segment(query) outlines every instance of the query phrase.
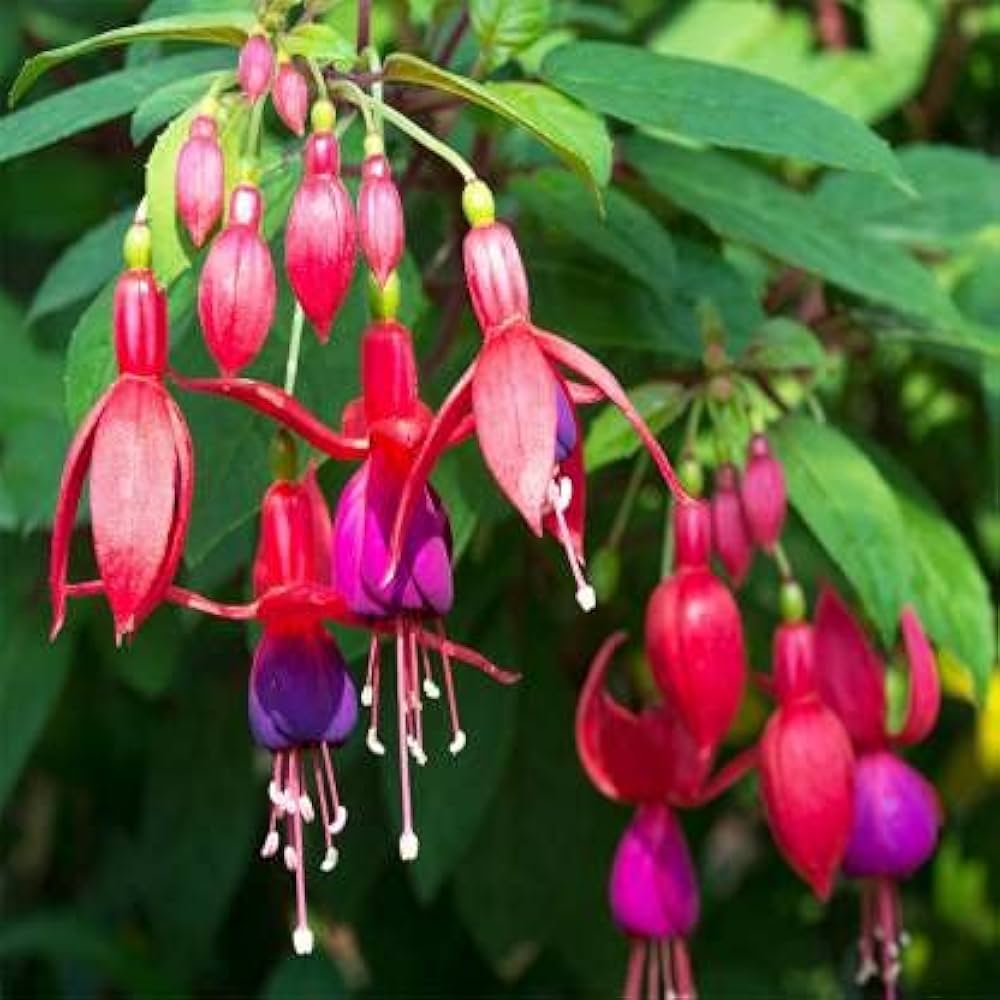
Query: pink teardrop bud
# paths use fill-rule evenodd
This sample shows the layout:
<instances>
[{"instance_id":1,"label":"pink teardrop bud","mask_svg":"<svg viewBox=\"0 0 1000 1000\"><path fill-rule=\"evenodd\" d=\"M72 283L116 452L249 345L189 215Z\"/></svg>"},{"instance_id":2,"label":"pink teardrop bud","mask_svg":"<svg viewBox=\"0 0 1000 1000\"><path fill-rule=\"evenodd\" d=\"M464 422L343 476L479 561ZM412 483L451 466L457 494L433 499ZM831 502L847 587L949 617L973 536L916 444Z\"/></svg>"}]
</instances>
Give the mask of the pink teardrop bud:
<instances>
[{"instance_id":1,"label":"pink teardrop bud","mask_svg":"<svg viewBox=\"0 0 1000 1000\"><path fill-rule=\"evenodd\" d=\"M530 306L527 280L520 253L510 229L504 223L494 222L487 225L472 227L464 238L464 263L467 285L476 317L484 334L512 320L529 318Z\"/></svg>"},{"instance_id":2,"label":"pink teardrop bud","mask_svg":"<svg viewBox=\"0 0 1000 1000\"><path fill-rule=\"evenodd\" d=\"M677 503L673 511L673 524L675 547L675 563L676 567L707 567L711 546L712 531L710 506L705 500L696 499Z\"/></svg>"},{"instance_id":3,"label":"pink teardrop bud","mask_svg":"<svg viewBox=\"0 0 1000 1000\"><path fill-rule=\"evenodd\" d=\"M113 314L114 340L120 374L160 377L166 370L168 340L166 298L149 269L131 269L124 272L119 279L115 291Z\"/></svg>"},{"instance_id":4,"label":"pink teardrop bud","mask_svg":"<svg viewBox=\"0 0 1000 1000\"><path fill-rule=\"evenodd\" d=\"M784 473L780 461L772 454L765 435L757 434L751 439L748 451L748 459L743 475L740 490L747 526L754 542L765 549L771 549L780 538L787 511L787 493Z\"/></svg>"},{"instance_id":5,"label":"pink teardrop bud","mask_svg":"<svg viewBox=\"0 0 1000 1000\"><path fill-rule=\"evenodd\" d=\"M297 136L303 136L308 110L308 85L305 78L289 60L280 64L273 86L272 97L275 109L288 128Z\"/></svg>"},{"instance_id":6,"label":"pink teardrop bud","mask_svg":"<svg viewBox=\"0 0 1000 1000\"><path fill-rule=\"evenodd\" d=\"M269 250L259 231L263 200L256 186L244 182L232 192L228 224L211 247L201 275L198 298L198 311L207 347L225 376L234 376L255 358L263 346L273 320L276 300L276 280Z\"/></svg>"},{"instance_id":7,"label":"pink teardrop bud","mask_svg":"<svg viewBox=\"0 0 1000 1000\"><path fill-rule=\"evenodd\" d=\"M362 168L362 180L358 196L358 230L360 244L366 260L379 285L383 286L402 258L405 236L403 207L398 190L392 178L389 162L383 154L366 156Z\"/></svg>"},{"instance_id":8,"label":"pink teardrop bud","mask_svg":"<svg viewBox=\"0 0 1000 1000\"><path fill-rule=\"evenodd\" d=\"M781 702L818 693L816 675L814 634L812 626L805 622L794 622L779 626L775 633L773 655L773 677L775 694Z\"/></svg>"},{"instance_id":9,"label":"pink teardrop bud","mask_svg":"<svg viewBox=\"0 0 1000 1000\"><path fill-rule=\"evenodd\" d=\"M726 463L717 470L715 481L715 491L711 502L713 543L717 554L734 586L739 587L745 578L753 559L753 544L746 522L739 492L737 470L732 464Z\"/></svg>"},{"instance_id":10,"label":"pink teardrop bud","mask_svg":"<svg viewBox=\"0 0 1000 1000\"><path fill-rule=\"evenodd\" d=\"M308 139L305 154L305 175L292 203L285 236L285 262L288 279L298 300L322 343L328 339L331 324L349 289L353 275L356 253L356 226L350 196L336 172L339 167L339 153L336 139L331 133L318 133Z\"/></svg>"},{"instance_id":11,"label":"pink teardrop bud","mask_svg":"<svg viewBox=\"0 0 1000 1000\"><path fill-rule=\"evenodd\" d=\"M242 91L248 100L255 101L264 96L270 87L274 68L274 54L268 38L256 33L245 42L240 52L238 66L238 80Z\"/></svg>"},{"instance_id":12,"label":"pink teardrop bud","mask_svg":"<svg viewBox=\"0 0 1000 1000\"><path fill-rule=\"evenodd\" d=\"M218 141L216 121L208 115L198 115L191 123L189 136L178 155L175 177L175 194L178 213L195 246L201 247L209 234L221 218L224 199L224 157Z\"/></svg>"}]
</instances>

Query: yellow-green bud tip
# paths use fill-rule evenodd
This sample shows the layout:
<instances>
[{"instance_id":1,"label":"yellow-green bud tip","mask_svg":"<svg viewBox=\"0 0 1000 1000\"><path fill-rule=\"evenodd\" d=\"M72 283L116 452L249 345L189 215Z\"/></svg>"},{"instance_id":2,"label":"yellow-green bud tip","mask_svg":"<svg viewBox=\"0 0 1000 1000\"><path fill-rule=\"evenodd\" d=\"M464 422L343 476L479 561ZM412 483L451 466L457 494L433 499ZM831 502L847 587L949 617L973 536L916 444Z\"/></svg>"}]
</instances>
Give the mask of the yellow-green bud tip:
<instances>
[{"instance_id":1,"label":"yellow-green bud tip","mask_svg":"<svg viewBox=\"0 0 1000 1000\"><path fill-rule=\"evenodd\" d=\"M215 97L209 95L203 98L199 104L198 110L198 114L203 117L216 118L219 112L219 103Z\"/></svg>"},{"instance_id":2,"label":"yellow-green bud tip","mask_svg":"<svg viewBox=\"0 0 1000 1000\"><path fill-rule=\"evenodd\" d=\"M311 111L311 120L312 130L317 133L328 133L332 131L336 120L336 112L333 103L324 98L314 102Z\"/></svg>"},{"instance_id":3,"label":"yellow-green bud tip","mask_svg":"<svg viewBox=\"0 0 1000 1000\"><path fill-rule=\"evenodd\" d=\"M283 429L277 431L271 442L270 451L270 463L273 476L277 480L290 481L296 479L298 460L296 442L289 433Z\"/></svg>"},{"instance_id":4,"label":"yellow-green bud tip","mask_svg":"<svg viewBox=\"0 0 1000 1000\"><path fill-rule=\"evenodd\" d=\"M383 139L377 133L371 132L366 134L364 141L364 151L365 157L383 155L385 150Z\"/></svg>"},{"instance_id":5,"label":"yellow-green bud tip","mask_svg":"<svg viewBox=\"0 0 1000 1000\"><path fill-rule=\"evenodd\" d=\"M475 228L490 225L495 221L495 205L492 193L487 184L481 180L476 179L467 183L464 189L462 197L462 205L463 211L470 226Z\"/></svg>"},{"instance_id":6,"label":"yellow-green bud tip","mask_svg":"<svg viewBox=\"0 0 1000 1000\"><path fill-rule=\"evenodd\" d=\"M704 490L704 474L701 464L694 459L689 457L682 460L677 471L680 482L686 492L693 498L700 498Z\"/></svg>"},{"instance_id":7,"label":"yellow-green bud tip","mask_svg":"<svg viewBox=\"0 0 1000 1000\"><path fill-rule=\"evenodd\" d=\"M257 185L259 178L259 165L255 159L251 157L245 157L240 161L239 178L240 184L248 184Z\"/></svg>"},{"instance_id":8,"label":"yellow-green bud tip","mask_svg":"<svg viewBox=\"0 0 1000 1000\"><path fill-rule=\"evenodd\" d=\"M804 593L800 585L795 580L788 580L781 584L779 600L780 611L783 622L790 624L799 622L804 618L806 609L806 601Z\"/></svg>"},{"instance_id":9,"label":"yellow-green bud tip","mask_svg":"<svg viewBox=\"0 0 1000 1000\"><path fill-rule=\"evenodd\" d=\"M146 269L150 268L152 242L149 227L143 223L136 223L129 227L124 240L123 249L123 255L125 264L128 269Z\"/></svg>"},{"instance_id":10,"label":"yellow-green bud tip","mask_svg":"<svg viewBox=\"0 0 1000 1000\"><path fill-rule=\"evenodd\" d=\"M374 273L369 272L369 303L373 317L379 320L388 320L395 319L398 311L401 295L401 287L397 272L393 270L386 280L385 284L380 286Z\"/></svg>"}]
</instances>

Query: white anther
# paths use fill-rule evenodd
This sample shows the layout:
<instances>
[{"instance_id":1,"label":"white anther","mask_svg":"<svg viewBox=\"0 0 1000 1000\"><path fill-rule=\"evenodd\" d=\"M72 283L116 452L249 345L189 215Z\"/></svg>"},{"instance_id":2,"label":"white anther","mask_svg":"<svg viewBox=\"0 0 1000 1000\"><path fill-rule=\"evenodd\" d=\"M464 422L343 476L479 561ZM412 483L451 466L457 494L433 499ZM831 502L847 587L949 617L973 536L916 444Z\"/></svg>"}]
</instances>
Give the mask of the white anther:
<instances>
[{"instance_id":1,"label":"white anther","mask_svg":"<svg viewBox=\"0 0 1000 1000\"><path fill-rule=\"evenodd\" d=\"M332 845L327 848L323 859L320 865L321 870L327 873L331 871L336 867L339 857L339 853L336 847Z\"/></svg>"},{"instance_id":2,"label":"white anther","mask_svg":"<svg viewBox=\"0 0 1000 1000\"><path fill-rule=\"evenodd\" d=\"M292 935L293 947L296 954L302 956L311 954L314 946L314 935L308 926L300 925L295 928Z\"/></svg>"},{"instance_id":3,"label":"white anther","mask_svg":"<svg viewBox=\"0 0 1000 1000\"><path fill-rule=\"evenodd\" d=\"M366 743L370 752L376 755L381 756L385 754L385 747L378 738L377 729L371 728L367 731Z\"/></svg>"},{"instance_id":4,"label":"white anther","mask_svg":"<svg viewBox=\"0 0 1000 1000\"><path fill-rule=\"evenodd\" d=\"M371 684L366 683L363 687L360 694L360 699L362 706L369 708L372 706L374 698L373 688Z\"/></svg>"},{"instance_id":5,"label":"white anther","mask_svg":"<svg viewBox=\"0 0 1000 1000\"><path fill-rule=\"evenodd\" d=\"M298 802L295 796L294 796L286 789L283 795L283 803L284 811L289 815L295 815L298 810Z\"/></svg>"},{"instance_id":6,"label":"white anther","mask_svg":"<svg viewBox=\"0 0 1000 1000\"><path fill-rule=\"evenodd\" d=\"M284 864L289 871L293 871L296 869L298 862L298 857L294 846L289 844L285 846L283 853Z\"/></svg>"},{"instance_id":7,"label":"white anther","mask_svg":"<svg viewBox=\"0 0 1000 1000\"><path fill-rule=\"evenodd\" d=\"M260 850L260 856L263 858L271 858L276 854L280 845L280 839L276 830L270 830L266 836Z\"/></svg>"},{"instance_id":8,"label":"white anther","mask_svg":"<svg viewBox=\"0 0 1000 1000\"><path fill-rule=\"evenodd\" d=\"M589 612L594 610L597 602L596 597L596 593L592 585L587 584L579 588L576 592L576 599L579 605L584 612Z\"/></svg>"},{"instance_id":9,"label":"white anther","mask_svg":"<svg viewBox=\"0 0 1000 1000\"><path fill-rule=\"evenodd\" d=\"M878 973L878 968L876 964L870 957L866 957L859 966L855 979L857 985L863 985Z\"/></svg>"},{"instance_id":10,"label":"white anther","mask_svg":"<svg viewBox=\"0 0 1000 1000\"><path fill-rule=\"evenodd\" d=\"M570 506L573 496L573 488L571 479L566 476L562 476L558 483L558 503L560 511L566 511Z\"/></svg>"},{"instance_id":11,"label":"white anther","mask_svg":"<svg viewBox=\"0 0 1000 1000\"><path fill-rule=\"evenodd\" d=\"M427 757L422 747L415 737L408 735L406 742L411 756L418 765L423 766L427 763Z\"/></svg>"},{"instance_id":12,"label":"white anther","mask_svg":"<svg viewBox=\"0 0 1000 1000\"><path fill-rule=\"evenodd\" d=\"M456 730L453 738L449 745L449 750L452 755L456 756L465 748L467 741L466 733L462 729Z\"/></svg>"},{"instance_id":13,"label":"white anther","mask_svg":"<svg viewBox=\"0 0 1000 1000\"><path fill-rule=\"evenodd\" d=\"M424 680L422 685L425 696L430 700L439 700L441 692L438 686L430 677L426 677Z\"/></svg>"},{"instance_id":14,"label":"white anther","mask_svg":"<svg viewBox=\"0 0 1000 1000\"><path fill-rule=\"evenodd\" d=\"M411 830L403 831L399 839L399 852L401 860L405 862L413 861L417 858L419 851L419 840L415 833Z\"/></svg>"},{"instance_id":15,"label":"white anther","mask_svg":"<svg viewBox=\"0 0 1000 1000\"><path fill-rule=\"evenodd\" d=\"M285 796L283 791L273 779L268 786L268 795L269 799L274 806L280 810L284 810L285 804Z\"/></svg>"},{"instance_id":16,"label":"white anther","mask_svg":"<svg viewBox=\"0 0 1000 1000\"><path fill-rule=\"evenodd\" d=\"M302 794L299 799L298 806L304 822L311 823L315 817L315 810L310 798L307 794Z\"/></svg>"},{"instance_id":17,"label":"white anther","mask_svg":"<svg viewBox=\"0 0 1000 1000\"><path fill-rule=\"evenodd\" d=\"M348 810L342 805L338 805L335 810L333 819L328 828L330 834L335 836L341 832L346 825L348 817Z\"/></svg>"}]
</instances>

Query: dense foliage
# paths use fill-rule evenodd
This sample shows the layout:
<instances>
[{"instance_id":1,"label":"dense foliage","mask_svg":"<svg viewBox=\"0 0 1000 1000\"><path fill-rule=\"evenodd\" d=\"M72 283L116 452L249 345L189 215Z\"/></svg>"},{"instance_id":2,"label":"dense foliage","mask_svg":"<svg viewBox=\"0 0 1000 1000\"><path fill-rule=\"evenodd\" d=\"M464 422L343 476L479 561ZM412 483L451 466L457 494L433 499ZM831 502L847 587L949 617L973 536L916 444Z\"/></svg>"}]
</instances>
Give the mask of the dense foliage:
<instances>
[{"instance_id":1,"label":"dense foliage","mask_svg":"<svg viewBox=\"0 0 1000 1000\"><path fill-rule=\"evenodd\" d=\"M177 216L177 157L211 93L229 188L260 122L237 86L237 55L259 20L289 25L281 44L314 88L306 61L323 67L337 103L343 178L353 199L360 183L365 123L337 81L384 93L386 150L406 205L399 319L414 331L424 399L438 407L482 342L463 279L463 177L406 123L445 140L496 193L498 215L512 224L531 283L533 319L609 363L668 454L709 472L743 461L753 432L764 429L785 476L791 508L776 559L759 549L737 591L752 670L765 671L791 571L813 609L827 583L844 595L886 657L889 728L897 732L909 692L896 637L904 606L915 608L933 645L945 698L935 730L907 756L936 786L945 817L936 854L901 890L911 944L902 954L904 993L986 993L1000 977L1000 715L995 582L1000 562L1000 20L993 4L955 0L592 2L493 0L387 3L220 0L20 0L0 8L0 74L10 85L13 110L0 119L0 359L0 990L12 995L611 995L620 988L628 946L609 915L607 883L615 846L631 815L588 784L574 748L574 708L594 653L613 630L630 631L609 683L627 705L654 701L664 668L642 652L644 608L673 561L670 494L616 408L581 405L588 484L586 545L597 610L582 614L558 543L533 538L470 443L445 453L432 477L449 511L457 563L449 635L524 676L510 688L456 665L466 748L452 759L447 713L426 712L427 768L412 768L421 854L402 866L396 760L367 753L361 730L338 753L338 782L351 811L334 873L310 872L310 917L318 945L308 959L290 954L287 872L258 862L270 761L246 732L246 683L260 624L210 621L174 607L159 607L120 649L104 601L73 600L62 635L50 645L46 566L61 465L74 430L116 376L111 316L123 240L144 197L156 279L168 292L172 366L188 376L216 373L198 326L199 283L211 243L195 247ZM701 920L690 944L702 995L861 996L856 980L859 888L843 878L822 905L777 853L761 805L776 793L753 775L681 816L701 886ZM274 425L252 409L197 393L175 392L196 447L194 504L179 581L233 605L251 600L259 508L274 469ZM324 345L307 332L298 359L296 398L333 427L359 391L358 352L370 309L360 266ZM257 172L265 206L261 227L276 263L284 259L286 220L302 178L301 141L270 108L263 118ZM287 385L289 344L300 345L293 292L279 267L275 321L247 376ZM773 704L766 682L747 690L722 757L756 743ZM361 687L368 641L356 629L334 630ZM83 503L71 551L75 580L93 560ZM324 460L318 478L327 498L341 493L351 467ZM357 63L359 24L382 61ZM725 473L706 476L708 495L722 492Z\"/></svg>"}]
</instances>

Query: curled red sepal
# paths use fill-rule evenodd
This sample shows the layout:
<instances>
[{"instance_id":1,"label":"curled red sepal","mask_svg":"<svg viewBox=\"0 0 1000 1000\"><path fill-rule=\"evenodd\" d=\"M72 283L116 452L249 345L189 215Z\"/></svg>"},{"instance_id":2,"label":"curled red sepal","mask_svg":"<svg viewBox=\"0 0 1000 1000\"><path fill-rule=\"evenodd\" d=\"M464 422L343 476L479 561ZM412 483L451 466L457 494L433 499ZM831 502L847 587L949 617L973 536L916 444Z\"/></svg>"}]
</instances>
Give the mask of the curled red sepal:
<instances>
[{"instance_id":1,"label":"curled red sepal","mask_svg":"<svg viewBox=\"0 0 1000 1000\"><path fill-rule=\"evenodd\" d=\"M236 400L276 421L331 458L338 460L361 460L368 456L369 445L368 438L346 436L331 429L292 396L275 386L265 382L244 378L187 378L173 371L170 377L184 390L215 395Z\"/></svg>"},{"instance_id":2,"label":"curled red sepal","mask_svg":"<svg viewBox=\"0 0 1000 1000\"><path fill-rule=\"evenodd\" d=\"M941 694L939 677L934 654L916 611L910 606L906 606L901 613L901 627L909 671L909 686L906 713L901 731L893 736L893 742L902 747L922 741L933 729L939 713Z\"/></svg>"},{"instance_id":3,"label":"curled red sepal","mask_svg":"<svg viewBox=\"0 0 1000 1000\"><path fill-rule=\"evenodd\" d=\"M738 752L729 760L713 775L705 781L700 790L696 804L703 805L717 798L745 776L749 771L757 765L759 754L759 750L755 744Z\"/></svg>"},{"instance_id":4,"label":"curled red sepal","mask_svg":"<svg viewBox=\"0 0 1000 1000\"><path fill-rule=\"evenodd\" d=\"M166 598L169 602L189 610L229 620L240 621L254 620L257 616L259 602L255 601L245 604L228 604L216 601L189 589L174 585L167 589Z\"/></svg>"},{"instance_id":5,"label":"curled red sepal","mask_svg":"<svg viewBox=\"0 0 1000 1000\"><path fill-rule=\"evenodd\" d=\"M588 380L611 402L617 407L632 426L649 452L669 489L677 501L690 499L676 475L669 459L661 446L629 399L616 377L592 355L556 334L534 327L532 335L543 351L554 361Z\"/></svg>"},{"instance_id":6,"label":"curled red sepal","mask_svg":"<svg viewBox=\"0 0 1000 1000\"><path fill-rule=\"evenodd\" d=\"M442 634L437 634L421 628L415 635L420 645L437 651L444 656L457 660L477 669L496 682L506 685L517 683L521 678L521 673L503 669L478 652L447 638Z\"/></svg>"}]
</instances>

